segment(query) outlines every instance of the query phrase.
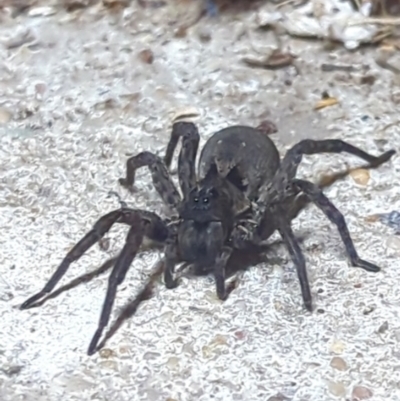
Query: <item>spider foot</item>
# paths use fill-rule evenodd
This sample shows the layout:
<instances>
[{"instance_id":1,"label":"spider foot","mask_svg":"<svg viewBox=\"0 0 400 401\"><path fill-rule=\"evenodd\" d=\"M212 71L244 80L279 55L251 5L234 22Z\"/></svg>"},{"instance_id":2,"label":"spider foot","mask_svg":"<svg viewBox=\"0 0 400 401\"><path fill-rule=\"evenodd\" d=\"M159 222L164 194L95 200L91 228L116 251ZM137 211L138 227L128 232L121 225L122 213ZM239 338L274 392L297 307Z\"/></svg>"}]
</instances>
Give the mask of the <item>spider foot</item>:
<instances>
[{"instance_id":1,"label":"spider foot","mask_svg":"<svg viewBox=\"0 0 400 401\"><path fill-rule=\"evenodd\" d=\"M41 299L41 298L47 294L47 292L44 292L42 291L34 295L28 299L20 305L20 310L24 310L32 308L36 306L36 302Z\"/></svg>"},{"instance_id":2,"label":"spider foot","mask_svg":"<svg viewBox=\"0 0 400 401\"><path fill-rule=\"evenodd\" d=\"M88 348L87 355L91 356L92 355L97 352L98 348L98 343L100 339L103 330L104 329L100 328L98 329L97 329L94 335Z\"/></svg>"},{"instance_id":3,"label":"spider foot","mask_svg":"<svg viewBox=\"0 0 400 401\"><path fill-rule=\"evenodd\" d=\"M382 269L376 265L362 259L358 259L351 262L354 267L359 267L367 271L372 272L378 272Z\"/></svg>"},{"instance_id":4,"label":"spider foot","mask_svg":"<svg viewBox=\"0 0 400 401\"><path fill-rule=\"evenodd\" d=\"M165 284L166 288L169 289L173 289L177 287L178 287L179 283L179 281L177 280L172 280L170 281L166 281Z\"/></svg>"},{"instance_id":5,"label":"spider foot","mask_svg":"<svg viewBox=\"0 0 400 401\"><path fill-rule=\"evenodd\" d=\"M220 299L222 301L226 301L233 290L234 290L238 287L239 283L239 279L236 277L228 283L227 282L226 288L224 285L224 288L217 288L217 293L218 299Z\"/></svg>"},{"instance_id":6,"label":"spider foot","mask_svg":"<svg viewBox=\"0 0 400 401\"><path fill-rule=\"evenodd\" d=\"M117 192L113 191L109 191L108 194L108 198L115 197L116 197L119 203L121 208L123 209L128 207L127 203L125 202Z\"/></svg>"},{"instance_id":7,"label":"spider foot","mask_svg":"<svg viewBox=\"0 0 400 401\"><path fill-rule=\"evenodd\" d=\"M118 180L120 185L125 188L131 193L133 194L133 193L137 192L137 191L133 184L129 184L127 179L125 178L121 178Z\"/></svg>"},{"instance_id":8,"label":"spider foot","mask_svg":"<svg viewBox=\"0 0 400 401\"><path fill-rule=\"evenodd\" d=\"M232 291L236 289L239 285L239 278L236 277L231 281L228 284L226 290L226 294L227 294L226 298L230 295Z\"/></svg>"},{"instance_id":9,"label":"spider foot","mask_svg":"<svg viewBox=\"0 0 400 401\"><path fill-rule=\"evenodd\" d=\"M179 284L179 280L173 278L173 277L172 273L166 270L164 272L164 282L167 289L172 289L176 288Z\"/></svg>"},{"instance_id":10,"label":"spider foot","mask_svg":"<svg viewBox=\"0 0 400 401\"><path fill-rule=\"evenodd\" d=\"M304 305L307 310L307 311L311 312L313 311L312 300L313 299L303 299L303 301Z\"/></svg>"},{"instance_id":11,"label":"spider foot","mask_svg":"<svg viewBox=\"0 0 400 401\"><path fill-rule=\"evenodd\" d=\"M371 167L377 167L389 160L396 152L393 148L392 150L390 150L377 157L375 161L370 162Z\"/></svg>"}]
</instances>

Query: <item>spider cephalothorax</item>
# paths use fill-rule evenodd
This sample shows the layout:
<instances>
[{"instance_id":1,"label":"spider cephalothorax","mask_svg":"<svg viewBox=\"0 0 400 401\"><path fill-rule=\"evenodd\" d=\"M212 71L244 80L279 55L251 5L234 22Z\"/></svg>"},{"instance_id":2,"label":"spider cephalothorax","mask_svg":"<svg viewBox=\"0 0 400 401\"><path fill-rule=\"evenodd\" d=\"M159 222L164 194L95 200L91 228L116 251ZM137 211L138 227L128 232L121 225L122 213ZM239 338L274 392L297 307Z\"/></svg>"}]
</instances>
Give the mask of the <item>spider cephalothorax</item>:
<instances>
[{"instance_id":1,"label":"spider cephalothorax","mask_svg":"<svg viewBox=\"0 0 400 401\"><path fill-rule=\"evenodd\" d=\"M98 327L89 347L88 354L92 354L97 350L101 335L109 320L118 285L122 282L145 237L164 245L163 271L165 284L169 289L176 286L175 268L178 263L184 262L194 265L198 272L212 272L215 278L217 295L222 300L226 298L232 288L225 283L225 269L234 249L261 249L272 233L278 230L297 270L304 303L308 310L312 310L312 300L303 253L291 228L291 222L309 201L315 203L333 224L337 226L351 264L373 272L380 271L378 266L359 258L348 230L343 216L321 191L323 186L295 178L298 166L304 154L348 152L369 162L368 167L376 167L389 160L395 152L390 150L377 157L371 155L341 140L304 140L293 146L280 162L279 154L272 140L259 130L244 126L229 127L214 134L206 143L200 155L198 175L195 166L199 137L196 126L188 122L179 122L174 124L164 160L152 153L146 151L128 159L126 178L120 179L120 184L129 189L133 186L137 169L146 166L150 169L154 186L165 203L174 211L173 216L165 219L152 212L124 207L113 211L100 218L89 233L77 243L67 255L43 289L22 304L21 309L31 308L52 291L72 262L78 259L92 246L109 231L114 223L122 223L130 226L124 247L117 258L109 279L107 291ZM178 175L181 193L179 193L168 172L176 146L181 137L182 143L178 163Z\"/></svg>"},{"instance_id":2,"label":"spider cephalothorax","mask_svg":"<svg viewBox=\"0 0 400 401\"><path fill-rule=\"evenodd\" d=\"M215 261L231 234L236 217L250 208L250 203L241 191L228 181L219 177L215 168L211 168L203 180L191 190L178 209L180 219L177 240L179 254L182 260L192 263L202 270L212 270Z\"/></svg>"}]
</instances>

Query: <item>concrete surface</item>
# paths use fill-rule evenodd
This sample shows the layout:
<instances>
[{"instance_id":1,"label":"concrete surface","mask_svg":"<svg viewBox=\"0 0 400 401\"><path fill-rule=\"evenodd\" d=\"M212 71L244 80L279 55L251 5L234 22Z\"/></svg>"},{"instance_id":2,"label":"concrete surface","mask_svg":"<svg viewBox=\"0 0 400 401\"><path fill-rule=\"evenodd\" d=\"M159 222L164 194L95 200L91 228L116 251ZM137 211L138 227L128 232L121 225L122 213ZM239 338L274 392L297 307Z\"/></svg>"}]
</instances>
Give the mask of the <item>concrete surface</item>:
<instances>
[{"instance_id":1,"label":"concrete surface","mask_svg":"<svg viewBox=\"0 0 400 401\"><path fill-rule=\"evenodd\" d=\"M1 401L144 400L182 401L195 400L284 400L309 401L352 400L359 396L373 400L400 400L400 240L388 226L367 219L371 214L400 209L400 156L373 172L367 185L359 185L349 176L325 192L344 213L360 256L382 266L381 272L373 275L349 266L337 231L315 207L310 207L293 222L294 232L305 236L304 249L316 310L312 315L304 310L297 277L286 250L278 245L272 252L275 262L258 264L244 273L239 286L224 304L216 300L213 278L185 279L175 291L158 284L155 297L145 302L106 344L106 351L87 358L86 351L97 324L107 282L107 274L67 292L37 308L21 312L18 305L42 287L67 252L100 216L118 207L118 201L107 193L116 190L129 204L164 213L161 202L150 183L148 171L138 174L138 192L133 196L118 185L127 157L142 150L164 151L173 115L196 111L203 142L216 130L234 123L257 125L266 118L274 121L280 130L273 137L282 153L301 138L342 138L374 154L400 146L398 123L400 92L397 76L375 64L376 48L363 48L351 53L339 47L328 52L322 42L282 38L283 47L296 55L300 74L292 67L272 71L247 67L240 59L275 46L273 34L256 30L255 17L258 8L202 19L182 37L173 36L178 26L196 16L198 4L179 2L160 8L142 9L135 3L121 12L110 13L96 6L69 14L60 10L49 16L20 15L13 19L2 12L0 30L0 227L0 397ZM161 254L147 250L135 260L119 292L112 319L140 288ZM105 251L96 246L71 267L62 284L101 265L122 247L127 228L116 226L108 236L111 246ZM315 181L322 173L363 164L353 156L322 155L305 158L299 174ZM314 106L324 90L341 101L338 105L315 111ZM322 72L320 66L324 62L354 65L356 72ZM154 53L154 64L146 64L137 54L148 48ZM377 77L373 84L359 84L365 74ZM32 42L11 46L18 35Z\"/></svg>"}]
</instances>

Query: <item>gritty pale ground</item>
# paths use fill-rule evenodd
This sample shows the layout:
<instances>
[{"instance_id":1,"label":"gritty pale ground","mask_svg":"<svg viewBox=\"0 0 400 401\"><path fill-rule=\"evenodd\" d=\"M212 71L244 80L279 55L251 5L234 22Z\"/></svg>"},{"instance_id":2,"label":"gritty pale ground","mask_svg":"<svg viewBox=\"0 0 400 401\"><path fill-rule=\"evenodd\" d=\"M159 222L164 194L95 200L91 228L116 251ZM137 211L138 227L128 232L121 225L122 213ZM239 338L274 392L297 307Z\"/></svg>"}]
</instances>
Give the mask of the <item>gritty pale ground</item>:
<instances>
[{"instance_id":1,"label":"gritty pale ground","mask_svg":"<svg viewBox=\"0 0 400 401\"><path fill-rule=\"evenodd\" d=\"M239 286L224 304L216 300L213 278L184 279L175 291L158 284L154 298L143 303L138 311L108 342L104 354L86 357L86 351L97 324L107 282L107 274L63 294L37 309L19 311L19 304L42 287L66 253L102 215L118 207L117 199L107 197L109 190L116 191L131 205L165 213L146 170L138 174L138 192L133 196L118 185L127 157L144 149L163 153L168 139L173 115L189 109L198 110L202 143L217 129L236 123L255 125L267 118L277 123L280 132L272 136L282 152L301 138L342 138L374 154L400 146L399 127L383 128L398 120L400 88L392 73L377 66L373 59L377 50L370 48L349 53L340 47L328 54L322 43L282 38L283 46L298 56L299 76L292 67L275 71L248 68L240 58L275 45L272 34L255 31L254 10L239 15L225 14L214 20L204 18L182 38L173 37L179 12L187 19L181 8L140 9L136 3L115 16L95 8L71 15L62 12L46 17L20 16L13 20L3 15L0 27L1 53L0 101L3 123L0 127L0 401L145 400L270 400L322 401L351 399L354 386L364 386L373 393L371 400L400 400L400 245L391 228L364 219L371 214L400 209L400 160L397 154L391 161L373 172L367 186L359 185L349 176L325 192L344 213L360 256L381 265L383 271L375 275L349 266L337 231L315 207L310 207L293 222L294 232L305 236L304 250L316 309L311 315L303 308L297 276L286 251L281 244L273 249L274 263L256 265L244 273ZM124 283L120 287L112 318L138 291L161 254L146 251L136 258ZM115 227L108 236L111 245L106 252L97 245L74 264L61 283L98 267L121 249L127 228ZM322 155L304 158L299 175L315 180L323 173L364 163L351 156ZM4 43L27 27L37 42L9 49ZM321 62L355 65L356 73L321 73ZM318 112L312 109L325 89L341 103ZM148 66L137 55L144 48L154 52L154 63ZM360 85L360 77L366 74L363 65L377 78L373 85ZM209 31L211 39L208 43L198 39ZM7 123L7 109L13 116Z\"/></svg>"}]
</instances>

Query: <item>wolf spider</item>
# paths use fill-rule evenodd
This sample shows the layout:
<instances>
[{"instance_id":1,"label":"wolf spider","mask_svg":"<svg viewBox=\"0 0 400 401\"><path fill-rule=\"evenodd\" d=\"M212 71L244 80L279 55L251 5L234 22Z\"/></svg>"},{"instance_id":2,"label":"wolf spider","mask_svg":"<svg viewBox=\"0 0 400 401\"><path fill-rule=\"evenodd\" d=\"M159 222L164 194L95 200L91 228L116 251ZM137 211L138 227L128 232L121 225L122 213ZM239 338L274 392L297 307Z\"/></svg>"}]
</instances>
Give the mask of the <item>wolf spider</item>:
<instances>
[{"instance_id":1,"label":"wolf spider","mask_svg":"<svg viewBox=\"0 0 400 401\"><path fill-rule=\"evenodd\" d=\"M312 300L304 256L291 228L291 221L309 200L318 206L330 221L336 225L352 265L373 272L380 271L379 267L358 257L343 216L323 193L321 187L308 181L294 178L303 156L322 152L337 153L345 152L359 157L369 163L368 167L376 167L389 160L396 151L390 150L377 157L371 155L341 140L303 140L291 148L281 161L276 147L270 138L259 130L244 126L228 127L214 134L206 143L200 155L198 175L195 166L199 142L198 130L192 122L178 122L173 125L171 137L163 160L155 154L145 151L128 159L126 177L119 180L120 184L129 189L133 188L136 170L146 166L150 170L154 187L163 200L175 213L169 218L162 218L153 212L125 207L112 211L99 219L90 231L68 253L43 289L22 304L20 309L28 309L51 292L73 262L78 259L107 233L115 223L123 223L130 227L122 250L117 258L110 276L99 323L88 349L89 356L96 352L102 332L108 324L118 285L122 282L145 237L162 244L164 248L164 281L167 288L176 288L175 266L182 261L194 265L198 272L212 272L215 278L217 295L222 300L226 299L232 287L225 285L225 267L234 249L260 248L274 231L278 230L297 270L303 299L306 309L312 311ZM168 172L174 152L181 137L182 143L178 161L178 176L182 197L173 183Z\"/></svg>"}]
</instances>

